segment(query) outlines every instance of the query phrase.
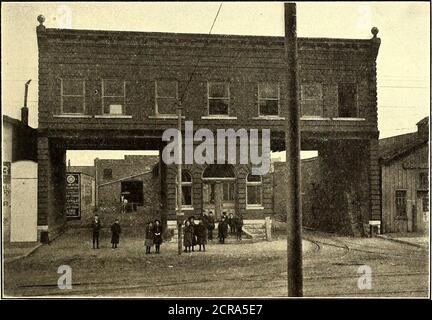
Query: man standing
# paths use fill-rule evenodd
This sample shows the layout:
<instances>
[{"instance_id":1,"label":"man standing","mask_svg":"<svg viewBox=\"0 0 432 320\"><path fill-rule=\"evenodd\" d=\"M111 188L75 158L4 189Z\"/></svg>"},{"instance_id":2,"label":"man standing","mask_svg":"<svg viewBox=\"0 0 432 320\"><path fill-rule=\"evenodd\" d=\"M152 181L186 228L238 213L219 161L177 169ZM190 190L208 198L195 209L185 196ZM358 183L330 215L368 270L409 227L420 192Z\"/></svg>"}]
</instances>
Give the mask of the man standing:
<instances>
[{"instance_id":1,"label":"man standing","mask_svg":"<svg viewBox=\"0 0 432 320\"><path fill-rule=\"evenodd\" d=\"M213 240L213 231L215 228L215 221L214 219L213 214L210 210L208 217L207 218L207 222L208 240L214 241Z\"/></svg>"},{"instance_id":2,"label":"man standing","mask_svg":"<svg viewBox=\"0 0 432 320\"><path fill-rule=\"evenodd\" d=\"M93 249L99 249L99 239L101 227L101 223L99 219L98 215L95 215L91 225L93 236Z\"/></svg>"}]
</instances>

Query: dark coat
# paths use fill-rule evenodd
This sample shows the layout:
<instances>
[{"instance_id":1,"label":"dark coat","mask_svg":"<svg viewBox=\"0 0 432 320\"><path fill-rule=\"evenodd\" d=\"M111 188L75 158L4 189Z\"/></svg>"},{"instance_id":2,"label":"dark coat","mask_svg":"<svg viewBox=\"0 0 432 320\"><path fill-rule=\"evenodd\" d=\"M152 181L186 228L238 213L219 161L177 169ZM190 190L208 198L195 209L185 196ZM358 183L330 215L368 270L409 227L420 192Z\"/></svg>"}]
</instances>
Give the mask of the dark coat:
<instances>
[{"instance_id":1,"label":"dark coat","mask_svg":"<svg viewBox=\"0 0 432 320\"><path fill-rule=\"evenodd\" d=\"M206 244L207 240L207 228L202 224L198 224L195 228L195 232L197 240L197 244L199 245L203 245Z\"/></svg>"},{"instance_id":2,"label":"dark coat","mask_svg":"<svg viewBox=\"0 0 432 320\"><path fill-rule=\"evenodd\" d=\"M210 230L214 230L215 228L215 224L214 217L210 216L208 216L207 219L207 229Z\"/></svg>"},{"instance_id":3,"label":"dark coat","mask_svg":"<svg viewBox=\"0 0 432 320\"><path fill-rule=\"evenodd\" d=\"M226 220L224 221L220 221L218 225L218 231L219 237L227 237L228 229L228 225Z\"/></svg>"},{"instance_id":4,"label":"dark coat","mask_svg":"<svg viewBox=\"0 0 432 320\"><path fill-rule=\"evenodd\" d=\"M145 239L149 239L153 240L154 236L154 226L151 227L147 225L145 229Z\"/></svg>"},{"instance_id":5,"label":"dark coat","mask_svg":"<svg viewBox=\"0 0 432 320\"><path fill-rule=\"evenodd\" d=\"M160 245L162 242L162 226L160 225L155 225L153 229L153 236L154 244L156 245Z\"/></svg>"},{"instance_id":6,"label":"dark coat","mask_svg":"<svg viewBox=\"0 0 432 320\"><path fill-rule=\"evenodd\" d=\"M111 226L112 237L111 240L112 245L113 244L117 244L119 243L119 239L121 232L121 228L119 224L115 223Z\"/></svg>"},{"instance_id":7,"label":"dark coat","mask_svg":"<svg viewBox=\"0 0 432 320\"><path fill-rule=\"evenodd\" d=\"M238 216L234 218L235 228L236 231L241 231L244 224L243 219L239 216Z\"/></svg>"},{"instance_id":8,"label":"dark coat","mask_svg":"<svg viewBox=\"0 0 432 320\"><path fill-rule=\"evenodd\" d=\"M186 226L188 227L184 227L184 246L187 247L192 246L193 230L194 229L190 226Z\"/></svg>"},{"instance_id":9,"label":"dark coat","mask_svg":"<svg viewBox=\"0 0 432 320\"><path fill-rule=\"evenodd\" d=\"M99 233L102 227L100 220L97 222L95 222L94 219L91 225L91 226L93 233Z\"/></svg>"},{"instance_id":10,"label":"dark coat","mask_svg":"<svg viewBox=\"0 0 432 320\"><path fill-rule=\"evenodd\" d=\"M191 223L189 227L191 228L192 238L192 246L195 246L197 243L197 239L196 230L195 230L197 225L194 224L196 223Z\"/></svg>"}]
</instances>

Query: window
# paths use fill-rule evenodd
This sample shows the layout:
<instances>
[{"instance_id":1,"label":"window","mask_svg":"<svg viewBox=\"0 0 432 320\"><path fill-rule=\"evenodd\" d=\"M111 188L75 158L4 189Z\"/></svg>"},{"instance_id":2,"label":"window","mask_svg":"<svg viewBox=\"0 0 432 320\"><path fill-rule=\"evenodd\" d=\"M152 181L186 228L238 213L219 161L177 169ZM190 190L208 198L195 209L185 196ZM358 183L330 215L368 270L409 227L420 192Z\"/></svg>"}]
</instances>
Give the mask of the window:
<instances>
[{"instance_id":1,"label":"window","mask_svg":"<svg viewBox=\"0 0 432 320\"><path fill-rule=\"evenodd\" d=\"M104 169L103 172L103 178L106 179L112 179L112 169Z\"/></svg>"},{"instance_id":2,"label":"window","mask_svg":"<svg viewBox=\"0 0 432 320\"><path fill-rule=\"evenodd\" d=\"M357 88L355 84L349 83L343 83L338 85L338 117L354 118L358 117L357 106Z\"/></svg>"},{"instance_id":3,"label":"window","mask_svg":"<svg viewBox=\"0 0 432 320\"><path fill-rule=\"evenodd\" d=\"M425 193L422 197L422 206L423 212L428 212L429 210L429 198L428 193Z\"/></svg>"},{"instance_id":4,"label":"window","mask_svg":"<svg viewBox=\"0 0 432 320\"><path fill-rule=\"evenodd\" d=\"M191 175L187 172L186 171L182 171L182 205L185 206L192 206L192 179ZM177 190L176 188L176 192L177 194Z\"/></svg>"},{"instance_id":5,"label":"window","mask_svg":"<svg viewBox=\"0 0 432 320\"><path fill-rule=\"evenodd\" d=\"M406 217L407 211L407 198L406 200L407 195L407 191L405 190L396 190L395 194L396 208L396 213L398 217Z\"/></svg>"},{"instance_id":6,"label":"window","mask_svg":"<svg viewBox=\"0 0 432 320\"><path fill-rule=\"evenodd\" d=\"M218 115L229 116L229 104L230 100L229 89L229 84L220 82L215 82L211 83L208 83L208 109L209 115Z\"/></svg>"},{"instance_id":7,"label":"window","mask_svg":"<svg viewBox=\"0 0 432 320\"><path fill-rule=\"evenodd\" d=\"M301 116L314 116L323 117L323 102L322 85L318 83L314 83L312 84L302 84L300 92L301 94Z\"/></svg>"},{"instance_id":8,"label":"window","mask_svg":"<svg viewBox=\"0 0 432 320\"><path fill-rule=\"evenodd\" d=\"M61 79L61 114L85 114L85 81L77 79Z\"/></svg>"},{"instance_id":9,"label":"window","mask_svg":"<svg viewBox=\"0 0 432 320\"><path fill-rule=\"evenodd\" d=\"M106 80L102 80L102 99L103 115L124 115L125 113L126 86L126 82L119 80L108 80L104 79Z\"/></svg>"},{"instance_id":10,"label":"window","mask_svg":"<svg viewBox=\"0 0 432 320\"><path fill-rule=\"evenodd\" d=\"M423 172L419 173L419 188L422 189L427 189L429 188L428 173L426 172Z\"/></svg>"},{"instance_id":11,"label":"window","mask_svg":"<svg viewBox=\"0 0 432 320\"><path fill-rule=\"evenodd\" d=\"M176 81L158 81L155 83L156 101L156 115L160 114L171 115L176 115L176 104L178 97L178 85Z\"/></svg>"},{"instance_id":12,"label":"window","mask_svg":"<svg viewBox=\"0 0 432 320\"><path fill-rule=\"evenodd\" d=\"M224 182L223 185L223 201L226 202L234 202L235 187L235 183L233 182Z\"/></svg>"},{"instance_id":13,"label":"window","mask_svg":"<svg viewBox=\"0 0 432 320\"><path fill-rule=\"evenodd\" d=\"M279 116L279 85L272 83L260 83L258 86L259 113L259 116Z\"/></svg>"},{"instance_id":14,"label":"window","mask_svg":"<svg viewBox=\"0 0 432 320\"><path fill-rule=\"evenodd\" d=\"M247 205L250 206L261 206L262 204L262 177L259 175L255 175L249 174L247 177L246 185L247 189L246 191L247 195Z\"/></svg>"}]
</instances>

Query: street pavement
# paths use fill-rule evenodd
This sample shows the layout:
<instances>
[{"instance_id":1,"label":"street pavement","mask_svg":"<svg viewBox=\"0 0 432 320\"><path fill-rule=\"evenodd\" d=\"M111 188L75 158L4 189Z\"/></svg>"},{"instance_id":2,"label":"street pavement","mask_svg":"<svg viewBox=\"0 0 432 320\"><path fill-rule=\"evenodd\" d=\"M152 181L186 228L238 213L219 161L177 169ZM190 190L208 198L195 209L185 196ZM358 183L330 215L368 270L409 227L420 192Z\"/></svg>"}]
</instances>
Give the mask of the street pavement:
<instances>
[{"instance_id":1,"label":"street pavement","mask_svg":"<svg viewBox=\"0 0 432 320\"><path fill-rule=\"evenodd\" d=\"M125 230L118 249L111 249L109 234L103 234L101 249L93 250L90 242L91 236L89 231L71 229L49 245L43 245L28 257L4 264L4 295L18 297L35 296L140 297L287 297L287 273L286 240L280 237L271 242L239 243L232 238L225 246L215 243L208 244L206 252L185 253L177 255L177 243L163 243L160 255L154 254L146 255L142 236ZM350 238L315 232L304 232L303 255L304 297L428 297L428 252L426 248L420 248L380 238ZM60 276L57 269L62 265L70 266L72 273L72 289L59 289L57 283ZM366 287L357 285L367 276Z\"/></svg>"}]
</instances>

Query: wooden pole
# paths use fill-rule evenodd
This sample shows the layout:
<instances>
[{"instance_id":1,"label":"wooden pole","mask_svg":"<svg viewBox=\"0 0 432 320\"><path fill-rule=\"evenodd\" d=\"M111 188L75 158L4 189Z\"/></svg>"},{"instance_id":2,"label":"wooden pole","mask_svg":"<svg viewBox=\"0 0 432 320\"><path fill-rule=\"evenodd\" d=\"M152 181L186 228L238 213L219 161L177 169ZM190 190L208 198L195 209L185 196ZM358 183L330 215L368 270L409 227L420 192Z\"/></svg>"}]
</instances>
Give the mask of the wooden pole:
<instances>
[{"instance_id":1,"label":"wooden pole","mask_svg":"<svg viewBox=\"0 0 432 320\"><path fill-rule=\"evenodd\" d=\"M302 288L302 282L303 278L302 271L302 240L301 233L302 229L301 212L300 168L300 138L299 117L298 94L297 61L297 45L296 22L296 3L284 3L285 30L285 46L287 63L286 68L287 72L286 87L289 107L288 108L286 126L286 177L287 191L286 198L287 220L287 261L288 296L293 297L300 297L303 295Z\"/></svg>"},{"instance_id":2,"label":"wooden pole","mask_svg":"<svg viewBox=\"0 0 432 320\"><path fill-rule=\"evenodd\" d=\"M178 253L180 256L183 250L182 237L182 226L183 222L182 201L182 158L183 160L182 151L182 105L180 100L177 106L177 112L178 122L177 120L179 134L178 141L178 145L179 157L177 165L177 212L176 217L177 215L178 239Z\"/></svg>"}]
</instances>

